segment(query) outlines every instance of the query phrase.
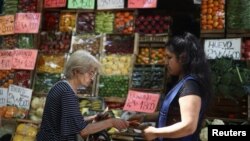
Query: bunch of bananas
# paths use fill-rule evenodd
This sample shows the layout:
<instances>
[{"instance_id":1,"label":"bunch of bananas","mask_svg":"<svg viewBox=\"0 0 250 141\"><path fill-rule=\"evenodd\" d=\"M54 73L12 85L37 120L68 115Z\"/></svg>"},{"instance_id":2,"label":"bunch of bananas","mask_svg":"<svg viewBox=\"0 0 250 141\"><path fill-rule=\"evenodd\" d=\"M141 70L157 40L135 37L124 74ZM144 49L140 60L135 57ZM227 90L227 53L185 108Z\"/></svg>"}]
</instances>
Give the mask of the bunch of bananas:
<instances>
[{"instance_id":1,"label":"bunch of bananas","mask_svg":"<svg viewBox=\"0 0 250 141\"><path fill-rule=\"evenodd\" d=\"M84 100L81 100L80 104L80 108L89 107L91 106L91 101L87 99L82 99Z\"/></svg>"},{"instance_id":2,"label":"bunch of bananas","mask_svg":"<svg viewBox=\"0 0 250 141\"><path fill-rule=\"evenodd\" d=\"M93 100L91 104L91 109L94 110L102 110L102 101L98 99L94 100Z\"/></svg>"},{"instance_id":3,"label":"bunch of bananas","mask_svg":"<svg viewBox=\"0 0 250 141\"><path fill-rule=\"evenodd\" d=\"M95 111L98 110L102 110L102 100L98 99L82 99L80 102L80 106L81 110L83 108L88 108Z\"/></svg>"}]
</instances>

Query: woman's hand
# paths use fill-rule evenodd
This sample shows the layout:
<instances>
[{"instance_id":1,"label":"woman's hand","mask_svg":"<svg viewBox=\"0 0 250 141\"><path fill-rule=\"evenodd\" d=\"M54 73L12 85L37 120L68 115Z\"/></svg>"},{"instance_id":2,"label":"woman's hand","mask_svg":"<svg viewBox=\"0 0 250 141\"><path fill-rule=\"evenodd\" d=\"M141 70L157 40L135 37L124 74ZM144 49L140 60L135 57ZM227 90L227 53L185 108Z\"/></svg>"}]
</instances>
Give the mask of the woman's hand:
<instances>
[{"instance_id":1,"label":"woman's hand","mask_svg":"<svg viewBox=\"0 0 250 141\"><path fill-rule=\"evenodd\" d=\"M145 139L146 140L150 141L155 139L158 137L155 135L155 131L158 129L152 126L149 126L143 130L143 134Z\"/></svg>"},{"instance_id":2,"label":"woman's hand","mask_svg":"<svg viewBox=\"0 0 250 141\"><path fill-rule=\"evenodd\" d=\"M114 127L120 131L120 130L128 128L129 124L129 122L121 119L114 118L110 119L111 122L113 127Z\"/></svg>"},{"instance_id":3,"label":"woman's hand","mask_svg":"<svg viewBox=\"0 0 250 141\"><path fill-rule=\"evenodd\" d=\"M140 123L145 121L143 121L145 117L145 114L136 114L134 115L130 117L129 117L128 121L133 121L140 122Z\"/></svg>"}]
</instances>

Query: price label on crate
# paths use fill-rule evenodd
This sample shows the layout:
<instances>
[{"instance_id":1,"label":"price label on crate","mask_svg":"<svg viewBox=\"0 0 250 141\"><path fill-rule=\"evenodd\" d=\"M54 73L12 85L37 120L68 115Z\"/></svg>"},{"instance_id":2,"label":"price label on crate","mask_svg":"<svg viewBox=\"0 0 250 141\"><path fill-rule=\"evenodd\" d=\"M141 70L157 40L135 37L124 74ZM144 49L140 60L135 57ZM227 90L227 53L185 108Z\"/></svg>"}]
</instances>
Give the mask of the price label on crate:
<instances>
[{"instance_id":1,"label":"price label on crate","mask_svg":"<svg viewBox=\"0 0 250 141\"><path fill-rule=\"evenodd\" d=\"M97 0L97 9L120 9L124 8L124 0Z\"/></svg>"},{"instance_id":2,"label":"price label on crate","mask_svg":"<svg viewBox=\"0 0 250 141\"><path fill-rule=\"evenodd\" d=\"M30 106L31 99L32 95L32 89L25 88L18 86L14 85L10 85L9 87L7 99L7 105L13 106L17 106L19 108L23 108L27 110L29 110Z\"/></svg>"},{"instance_id":3,"label":"price label on crate","mask_svg":"<svg viewBox=\"0 0 250 141\"><path fill-rule=\"evenodd\" d=\"M40 24L41 14L39 13L18 13L16 14L15 23L15 33L38 33L39 28Z\"/></svg>"},{"instance_id":4,"label":"price label on crate","mask_svg":"<svg viewBox=\"0 0 250 141\"><path fill-rule=\"evenodd\" d=\"M83 9L94 9L95 4L95 0L68 0L68 8L71 9L80 9L78 8Z\"/></svg>"},{"instance_id":5,"label":"price label on crate","mask_svg":"<svg viewBox=\"0 0 250 141\"><path fill-rule=\"evenodd\" d=\"M13 51L11 50L0 50L0 68L1 68L0 70L11 70L12 65Z\"/></svg>"},{"instance_id":6,"label":"price label on crate","mask_svg":"<svg viewBox=\"0 0 250 141\"><path fill-rule=\"evenodd\" d=\"M65 7L66 5L66 0L44 0L44 7L47 8L52 8L61 7ZM72 1L76 1L74 0L69 0Z\"/></svg>"},{"instance_id":7,"label":"price label on crate","mask_svg":"<svg viewBox=\"0 0 250 141\"><path fill-rule=\"evenodd\" d=\"M128 0L128 8L156 8L157 6L157 0Z\"/></svg>"},{"instance_id":8,"label":"price label on crate","mask_svg":"<svg viewBox=\"0 0 250 141\"><path fill-rule=\"evenodd\" d=\"M0 35L5 35L14 34L14 15L8 15L4 16L0 16Z\"/></svg>"},{"instance_id":9,"label":"price label on crate","mask_svg":"<svg viewBox=\"0 0 250 141\"><path fill-rule=\"evenodd\" d=\"M140 112L151 113L155 112L155 111L157 107L160 96L159 94L149 93L141 92L130 90L128 94L128 96L123 110L132 111Z\"/></svg>"},{"instance_id":10,"label":"price label on crate","mask_svg":"<svg viewBox=\"0 0 250 141\"><path fill-rule=\"evenodd\" d=\"M7 89L5 88L0 88L0 107L6 106L7 104Z\"/></svg>"},{"instance_id":11,"label":"price label on crate","mask_svg":"<svg viewBox=\"0 0 250 141\"><path fill-rule=\"evenodd\" d=\"M14 51L14 55L12 64L12 68L17 69L33 70L35 66L37 55L38 51L34 49L17 49Z\"/></svg>"}]
</instances>

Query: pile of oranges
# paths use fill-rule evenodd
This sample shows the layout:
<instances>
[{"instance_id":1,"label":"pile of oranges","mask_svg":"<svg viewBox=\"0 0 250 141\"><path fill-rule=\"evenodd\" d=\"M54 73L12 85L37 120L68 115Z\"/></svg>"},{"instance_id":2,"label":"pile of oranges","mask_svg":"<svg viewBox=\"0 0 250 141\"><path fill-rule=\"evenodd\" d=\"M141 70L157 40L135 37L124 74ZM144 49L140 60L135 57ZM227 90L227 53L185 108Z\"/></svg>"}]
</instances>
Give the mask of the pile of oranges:
<instances>
[{"instance_id":1,"label":"pile of oranges","mask_svg":"<svg viewBox=\"0 0 250 141\"><path fill-rule=\"evenodd\" d=\"M201 26L202 30L213 30L217 29L220 30L224 29L225 15L225 0L202 0L201 11Z\"/></svg>"}]
</instances>

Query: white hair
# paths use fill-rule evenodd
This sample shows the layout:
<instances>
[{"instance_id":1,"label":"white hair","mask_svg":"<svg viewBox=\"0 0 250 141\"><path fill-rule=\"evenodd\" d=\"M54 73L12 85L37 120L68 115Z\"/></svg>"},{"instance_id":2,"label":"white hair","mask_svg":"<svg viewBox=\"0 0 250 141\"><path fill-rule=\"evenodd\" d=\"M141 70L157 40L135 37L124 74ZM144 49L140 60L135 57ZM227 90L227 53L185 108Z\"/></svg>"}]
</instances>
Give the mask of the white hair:
<instances>
[{"instance_id":1,"label":"white hair","mask_svg":"<svg viewBox=\"0 0 250 141\"><path fill-rule=\"evenodd\" d=\"M71 55L66 64L64 68L64 74L66 78L72 78L74 74L74 71L77 70L82 73L86 73L87 72L92 68L99 70L101 66L100 62L93 56L88 52L84 50L78 50L71 54Z\"/></svg>"}]
</instances>

